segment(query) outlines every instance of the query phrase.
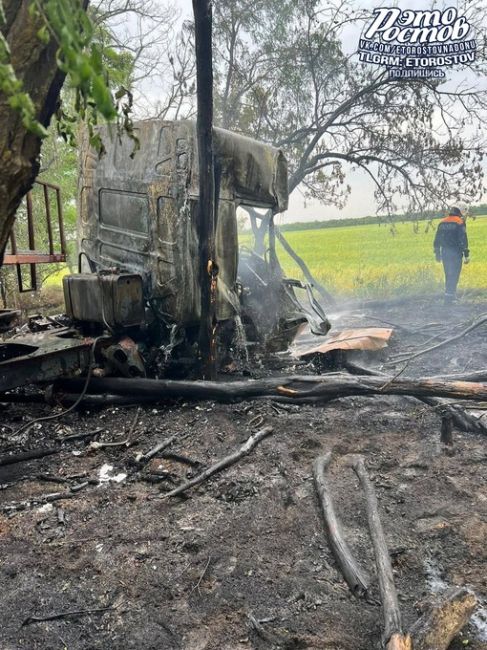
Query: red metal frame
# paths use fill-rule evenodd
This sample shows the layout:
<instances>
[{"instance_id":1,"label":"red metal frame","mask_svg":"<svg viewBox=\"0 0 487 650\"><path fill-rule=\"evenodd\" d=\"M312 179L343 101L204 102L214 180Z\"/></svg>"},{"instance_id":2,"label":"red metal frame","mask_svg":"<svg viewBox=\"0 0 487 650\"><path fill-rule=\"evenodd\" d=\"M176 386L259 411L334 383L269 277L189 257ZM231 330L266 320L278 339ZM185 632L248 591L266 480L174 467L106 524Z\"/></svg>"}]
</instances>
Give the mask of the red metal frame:
<instances>
[{"instance_id":1,"label":"red metal frame","mask_svg":"<svg viewBox=\"0 0 487 650\"><path fill-rule=\"evenodd\" d=\"M37 179L35 183L42 186L43 190L46 222L47 228L49 251L48 253L36 251L35 246L35 238L34 219L32 201L32 194L29 190L26 197L28 237L29 251L18 251L15 235L13 228L10 236L11 252L4 254L3 265L16 265L18 282L20 292L33 291L37 290L36 264L55 263L62 263L66 261L66 244L64 230L62 206L60 189L58 186ZM49 190L55 191L56 195L57 216L60 242L58 252L55 251L55 245L53 234L49 196ZM21 265L30 265L30 287L24 289L22 276Z\"/></svg>"}]
</instances>

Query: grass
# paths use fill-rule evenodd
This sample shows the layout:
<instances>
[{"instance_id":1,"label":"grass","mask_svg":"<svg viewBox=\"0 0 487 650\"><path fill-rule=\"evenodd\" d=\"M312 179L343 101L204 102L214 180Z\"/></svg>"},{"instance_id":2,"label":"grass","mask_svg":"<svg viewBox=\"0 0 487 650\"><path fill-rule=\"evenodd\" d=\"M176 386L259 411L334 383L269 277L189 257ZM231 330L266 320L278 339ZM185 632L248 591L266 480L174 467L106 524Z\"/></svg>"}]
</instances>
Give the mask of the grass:
<instances>
[{"instance_id":1,"label":"grass","mask_svg":"<svg viewBox=\"0 0 487 650\"><path fill-rule=\"evenodd\" d=\"M67 264L63 264L59 269L55 271L50 274L44 279L43 284L44 287L62 287L63 277L70 274L70 270Z\"/></svg>"},{"instance_id":2,"label":"grass","mask_svg":"<svg viewBox=\"0 0 487 650\"><path fill-rule=\"evenodd\" d=\"M294 249L305 261L316 279L335 294L345 296L376 297L387 297L428 292L443 291L443 265L436 263L433 252L433 242L437 221L432 228L427 222L419 222L419 227L416 231L412 223L396 224L394 235L388 225L375 225L353 226L286 232L285 236ZM468 231L471 260L469 266L464 266L458 289L487 289L487 215L468 220ZM279 258L287 276L303 279L300 270L282 248L278 246ZM240 242L249 244L251 237L244 234Z\"/></svg>"}]
</instances>

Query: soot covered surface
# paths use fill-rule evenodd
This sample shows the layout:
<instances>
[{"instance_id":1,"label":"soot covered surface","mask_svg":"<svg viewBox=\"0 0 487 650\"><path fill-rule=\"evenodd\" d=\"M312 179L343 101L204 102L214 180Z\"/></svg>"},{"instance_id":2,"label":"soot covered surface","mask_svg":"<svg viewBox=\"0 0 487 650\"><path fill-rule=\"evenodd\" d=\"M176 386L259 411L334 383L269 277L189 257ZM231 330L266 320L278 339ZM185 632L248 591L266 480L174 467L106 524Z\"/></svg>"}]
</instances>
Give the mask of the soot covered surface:
<instances>
[{"instance_id":1,"label":"soot covered surface","mask_svg":"<svg viewBox=\"0 0 487 650\"><path fill-rule=\"evenodd\" d=\"M395 397L348 397L322 407L282 405L256 401L238 404L186 403L136 408L110 408L71 414L13 438L13 432L27 419L49 412L47 405L7 405L0 414L1 454L53 445L57 436L101 430L95 439L102 442L130 440L134 445L91 449L88 438L62 444L60 454L0 468L0 507L93 481L71 498L0 516L0 538L2 547L0 648L7 650L22 648L116 649L261 650L273 647L350 650L370 650L381 646L381 607L351 597L329 551L312 480L312 462L317 455L332 448L336 457L331 469L336 507L353 550L371 577L374 598L378 593L363 497L343 455L363 453L377 492L406 628L432 596L453 585L470 584L480 599L487 599L485 540L487 536L486 438L455 431L453 452L446 454L439 441L440 417L434 410L412 399ZM335 316L337 326L373 325L379 318L400 326L387 352L355 359L395 374L405 365L383 366L390 357L431 337L409 331L437 321L445 332L487 310L487 304L470 302L451 309L424 301L396 306L352 309ZM452 345L411 362L404 374L415 376L486 368L487 348L484 327ZM199 469L186 460L208 465L233 450L265 423L276 430L249 457L187 494L189 498L164 501L156 497ZM481 607L453 648L487 649L485 611ZM174 433L182 434L169 450L180 457L155 459L134 473L133 458ZM113 609L23 625L28 617L107 607ZM249 623L249 614L260 620L266 635L256 633Z\"/></svg>"}]
</instances>

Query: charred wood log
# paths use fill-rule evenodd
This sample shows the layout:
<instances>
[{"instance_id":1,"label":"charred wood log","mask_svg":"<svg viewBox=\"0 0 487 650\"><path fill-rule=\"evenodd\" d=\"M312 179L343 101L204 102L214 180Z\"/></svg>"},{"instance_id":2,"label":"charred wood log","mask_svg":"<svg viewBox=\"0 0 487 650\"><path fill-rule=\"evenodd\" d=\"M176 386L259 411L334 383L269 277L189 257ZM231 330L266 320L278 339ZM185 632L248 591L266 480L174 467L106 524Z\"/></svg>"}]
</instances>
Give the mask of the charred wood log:
<instances>
[{"instance_id":1,"label":"charred wood log","mask_svg":"<svg viewBox=\"0 0 487 650\"><path fill-rule=\"evenodd\" d=\"M357 597L366 597L368 590L368 581L354 557L343 536L340 523L337 518L326 476L326 471L331 461L332 453L328 452L327 454L316 459L313 466L313 472L316 488L319 498L328 536L329 543L338 566L351 591Z\"/></svg>"},{"instance_id":2,"label":"charred wood log","mask_svg":"<svg viewBox=\"0 0 487 650\"><path fill-rule=\"evenodd\" d=\"M17 463L24 462L36 459L44 458L44 457L58 453L61 451L61 447L50 448L38 449L0 457L0 467Z\"/></svg>"},{"instance_id":3,"label":"charred wood log","mask_svg":"<svg viewBox=\"0 0 487 650\"><path fill-rule=\"evenodd\" d=\"M138 395L135 400L128 395L93 394L88 394L83 396L79 403L81 405L100 407L117 405L118 406L132 406L138 404L153 404L162 400L153 396L148 396ZM61 392L59 393L53 393L48 398L48 403L54 405L69 406L75 403L79 399L79 394L74 394ZM17 400L21 402L24 400Z\"/></svg>"},{"instance_id":4,"label":"charred wood log","mask_svg":"<svg viewBox=\"0 0 487 650\"><path fill-rule=\"evenodd\" d=\"M141 378L92 378L89 391L119 395L130 395L134 401L141 397L145 399L152 397L159 399L172 398L181 398L199 400L212 400L228 402L265 396L270 397L284 396L292 399L295 404L319 401L354 395L407 395L421 398L426 397L443 397L470 400L487 400L487 384L458 381L442 381L425 378L395 378L386 381L384 376L304 376L273 377L265 379L230 382L157 380ZM58 387L74 392L82 388L83 380L68 379L57 382Z\"/></svg>"},{"instance_id":5,"label":"charred wood log","mask_svg":"<svg viewBox=\"0 0 487 650\"><path fill-rule=\"evenodd\" d=\"M450 404L444 399L432 397L410 395L435 408L443 414L450 414L453 423L460 431L487 434L487 423L485 423L458 406ZM430 377L427 379L437 381L455 380L476 382L487 379L487 371L479 371L480 372ZM346 367L353 375L378 376L383 377L385 381L389 376L376 370L372 370L353 364L347 362Z\"/></svg>"},{"instance_id":6,"label":"charred wood log","mask_svg":"<svg viewBox=\"0 0 487 650\"><path fill-rule=\"evenodd\" d=\"M414 645L414 650L447 650L454 638L468 622L477 604L475 594L466 587L449 591L440 603L432 607L411 627L410 632Z\"/></svg>"},{"instance_id":7,"label":"charred wood log","mask_svg":"<svg viewBox=\"0 0 487 650\"><path fill-rule=\"evenodd\" d=\"M384 645L387 650L412 650L411 639L408 635L403 635L401 617L390 557L379 513L376 494L365 467L364 458L359 456L353 462L352 466L359 480L365 496L369 530L373 546L383 610L384 624Z\"/></svg>"},{"instance_id":8,"label":"charred wood log","mask_svg":"<svg viewBox=\"0 0 487 650\"><path fill-rule=\"evenodd\" d=\"M441 426L441 433L440 438L442 443L449 446L453 445L453 434L452 429L453 417L451 413L447 413L442 417Z\"/></svg>"},{"instance_id":9,"label":"charred wood log","mask_svg":"<svg viewBox=\"0 0 487 650\"><path fill-rule=\"evenodd\" d=\"M450 404L444 399L423 397L419 399L424 403L434 407L441 413L450 416L454 425L461 431L485 434L487 434L487 423L485 423L480 419L470 414L463 409L455 405Z\"/></svg>"}]
</instances>

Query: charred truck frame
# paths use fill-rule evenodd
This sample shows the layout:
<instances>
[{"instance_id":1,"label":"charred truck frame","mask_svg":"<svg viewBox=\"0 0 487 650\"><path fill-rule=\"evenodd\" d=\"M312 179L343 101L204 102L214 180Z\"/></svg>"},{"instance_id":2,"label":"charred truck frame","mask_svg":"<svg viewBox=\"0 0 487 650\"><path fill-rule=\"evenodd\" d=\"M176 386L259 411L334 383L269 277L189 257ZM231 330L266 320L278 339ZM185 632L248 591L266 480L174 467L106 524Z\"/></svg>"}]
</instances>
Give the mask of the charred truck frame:
<instances>
[{"instance_id":1,"label":"charred truck frame","mask_svg":"<svg viewBox=\"0 0 487 650\"><path fill-rule=\"evenodd\" d=\"M200 315L200 289L198 277L198 239L195 224L199 177L195 123L188 121L170 122L152 119L135 124L140 150L132 156L134 143L127 135L120 137L109 126L101 130L106 152L101 157L87 145L82 143L79 185L79 272L63 279L68 328L11 339L0 345L0 393L29 382L42 382L85 372L90 364L98 374L160 377L191 370ZM218 276L216 313L223 361L228 360L228 350L247 355L253 349L284 350L303 323L308 322L315 334L325 334L330 327L325 315L313 297L310 285L284 278L276 253L272 219L270 224L268 254L263 258L238 245L237 208L248 206L279 212L287 209L287 165L282 151L251 139L215 127L214 136L217 215L215 242ZM295 288L305 289L306 308L296 298ZM96 358L89 353L96 348Z\"/></svg>"}]
</instances>

